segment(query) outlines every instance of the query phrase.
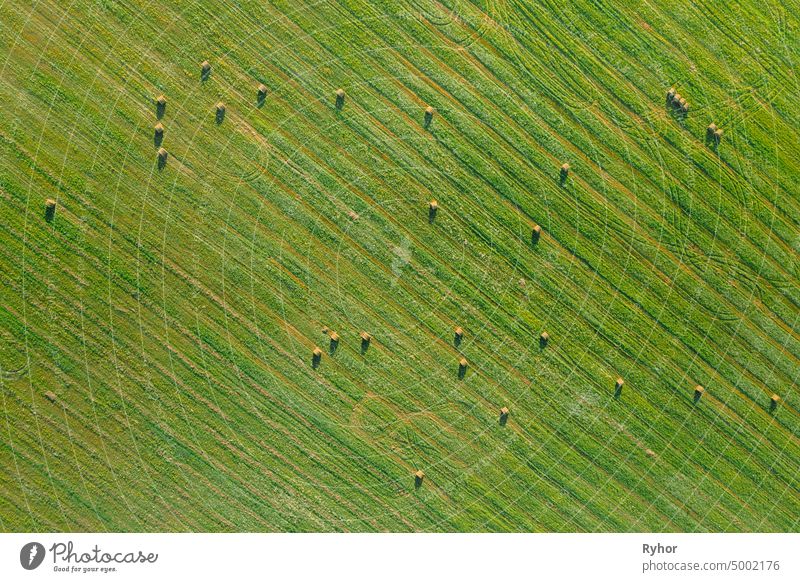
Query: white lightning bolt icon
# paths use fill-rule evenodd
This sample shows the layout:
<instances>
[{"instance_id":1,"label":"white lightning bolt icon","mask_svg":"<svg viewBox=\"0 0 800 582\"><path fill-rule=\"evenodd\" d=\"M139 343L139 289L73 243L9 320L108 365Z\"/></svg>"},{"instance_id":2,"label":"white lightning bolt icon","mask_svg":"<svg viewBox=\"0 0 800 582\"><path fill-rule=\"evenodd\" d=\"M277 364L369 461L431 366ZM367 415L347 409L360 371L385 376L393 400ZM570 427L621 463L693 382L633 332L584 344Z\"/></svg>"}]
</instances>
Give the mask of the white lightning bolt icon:
<instances>
[{"instance_id":1,"label":"white lightning bolt icon","mask_svg":"<svg viewBox=\"0 0 800 582\"><path fill-rule=\"evenodd\" d=\"M38 547L35 545L33 545L30 550L29 557L29 565L31 565L38 551Z\"/></svg>"}]
</instances>

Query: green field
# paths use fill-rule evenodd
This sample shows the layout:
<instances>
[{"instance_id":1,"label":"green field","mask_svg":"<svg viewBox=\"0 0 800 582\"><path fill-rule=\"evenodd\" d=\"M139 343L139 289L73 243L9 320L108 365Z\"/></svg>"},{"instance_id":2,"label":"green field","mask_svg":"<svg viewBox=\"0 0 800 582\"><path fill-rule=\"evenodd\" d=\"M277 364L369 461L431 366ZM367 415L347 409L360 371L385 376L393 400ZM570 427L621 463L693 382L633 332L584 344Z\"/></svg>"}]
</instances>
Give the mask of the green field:
<instances>
[{"instance_id":1,"label":"green field","mask_svg":"<svg viewBox=\"0 0 800 582\"><path fill-rule=\"evenodd\" d=\"M485 0L172 2L11 0L0 11L0 387L0 531L800 531L800 162L799 3L791 2L662 2ZM159 93L168 99L162 119L167 162L159 169L154 138ZM689 113L682 116L664 99L671 86L689 101ZM705 138L711 122L725 130L718 146ZM58 202L52 221L45 218L45 200ZM435 198L440 210L430 223L427 203ZM311 366L315 345L324 351L318 367ZM572 168L562 184L558 170L565 161ZM335 105L336 89L347 91L342 108ZM341 337L333 355L327 330ZM226 105L224 119L214 119L218 101ZM374 337L362 354L361 331ZM426 127L425 107L436 108Z\"/></svg>"}]
</instances>

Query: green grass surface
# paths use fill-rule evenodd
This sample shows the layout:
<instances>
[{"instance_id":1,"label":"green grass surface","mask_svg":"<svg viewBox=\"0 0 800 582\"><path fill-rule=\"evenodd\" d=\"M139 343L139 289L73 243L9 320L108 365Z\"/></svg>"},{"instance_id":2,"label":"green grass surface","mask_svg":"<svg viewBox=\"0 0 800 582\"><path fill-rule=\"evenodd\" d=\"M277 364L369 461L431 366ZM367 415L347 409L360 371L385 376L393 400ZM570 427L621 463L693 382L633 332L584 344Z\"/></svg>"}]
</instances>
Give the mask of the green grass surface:
<instances>
[{"instance_id":1,"label":"green grass surface","mask_svg":"<svg viewBox=\"0 0 800 582\"><path fill-rule=\"evenodd\" d=\"M0 14L0 334L0 530L335 531L798 531L800 511L799 397L800 108L796 67L800 8L793 2L690 3L467 1L213 2L11 1ZM169 99L163 119L167 166L159 170L154 142L155 96ZM687 98L692 109L681 119L664 103L670 85ZM703 139L710 121L726 131L717 149ZM339 350L330 356L324 326L341 335ZM53 221L43 219L47 197L59 203ZM434 224L427 221L430 199L441 205ZM314 345L325 351L318 369L310 364ZM566 160L573 170L561 185L557 169ZM348 92L341 111L333 103L339 86ZM200 61L213 65L209 79L200 81ZM215 123L215 103L226 103L225 119ZM429 104L437 111L426 129L422 113ZM466 330L461 346L452 345L456 325ZM621 398L613 398L616 377L626 379ZM501 405L512 411L505 426L497 422ZM359 332L375 337L361 355ZM529 236L535 223L544 229L538 245ZM464 379L457 378L460 357L470 362ZM697 383L707 388L699 403L691 399ZM262 105L255 96L260 82L269 88ZM426 472L422 487L413 486L416 469ZM768 409L773 392L783 399L776 411ZM540 350L538 336L545 329L552 339Z\"/></svg>"}]
</instances>

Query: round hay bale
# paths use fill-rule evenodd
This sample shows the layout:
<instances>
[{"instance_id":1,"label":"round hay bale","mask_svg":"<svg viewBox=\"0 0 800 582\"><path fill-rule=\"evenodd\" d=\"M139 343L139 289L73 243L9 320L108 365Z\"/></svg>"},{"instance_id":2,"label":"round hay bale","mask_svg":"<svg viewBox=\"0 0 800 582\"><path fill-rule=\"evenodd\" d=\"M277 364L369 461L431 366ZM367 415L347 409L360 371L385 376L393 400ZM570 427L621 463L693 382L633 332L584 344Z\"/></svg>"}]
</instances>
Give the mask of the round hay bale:
<instances>
[{"instance_id":1,"label":"round hay bale","mask_svg":"<svg viewBox=\"0 0 800 582\"><path fill-rule=\"evenodd\" d=\"M666 96L668 101L672 101L676 94L676 90L673 86L667 91Z\"/></svg>"},{"instance_id":2,"label":"round hay bale","mask_svg":"<svg viewBox=\"0 0 800 582\"><path fill-rule=\"evenodd\" d=\"M772 394L771 398L770 399L770 408L771 410L775 410L779 404L781 399L780 398L777 394Z\"/></svg>"},{"instance_id":3,"label":"round hay bale","mask_svg":"<svg viewBox=\"0 0 800 582\"><path fill-rule=\"evenodd\" d=\"M211 70L211 66L208 60L204 60L201 64L201 72L204 76L205 75L209 74Z\"/></svg>"},{"instance_id":4,"label":"round hay bale","mask_svg":"<svg viewBox=\"0 0 800 582\"><path fill-rule=\"evenodd\" d=\"M432 106L428 106L425 110L424 119L424 124L426 128L429 127L432 121L435 111L433 107Z\"/></svg>"},{"instance_id":5,"label":"round hay bale","mask_svg":"<svg viewBox=\"0 0 800 582\"><path fill-rule=\"evenodd\" d=\"M541 228L538 224L533 226L532 231L532 241L534 244L538 242L541 236L541 232L542 230Z\"/></svg>"}]
</instances>

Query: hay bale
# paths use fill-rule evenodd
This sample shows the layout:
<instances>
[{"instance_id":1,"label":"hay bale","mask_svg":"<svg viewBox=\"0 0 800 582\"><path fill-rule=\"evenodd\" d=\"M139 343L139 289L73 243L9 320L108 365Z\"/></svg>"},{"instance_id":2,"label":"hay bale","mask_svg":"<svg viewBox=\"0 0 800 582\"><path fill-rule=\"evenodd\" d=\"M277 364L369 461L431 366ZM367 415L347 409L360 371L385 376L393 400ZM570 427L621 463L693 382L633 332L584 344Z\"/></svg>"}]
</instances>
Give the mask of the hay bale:
<instances>
[{"instance_id":1,"label":"hay bale","mask_svg":"<svg viewBox=\"0 0 800 582\"><path fill-rule=\"evenodd\" d=\"M777 394L772 394L771 398L770 399L770 410L775 410L779 404L781 399L780 398Z\"/></svg>"},{"instance_id":2,"label":"hay bale","mask_svg":"<svg viewBox=\"0 0 800 582\"><path fill-rule=\"evenodd\" d=\"M667 100L671 102L676 94L676 91L674 87L672 87L667 91L666 96Z\"/></svg>"},{"instance_id":3,"label":"hay bale","mask_svg":"<svg viewBox=\"0 0 800 582\"><path fill-rule=\"evenodd\" d=\"M320 364L322 356L322 351L319 347L315 347L312 353L312 367L316 369Z\"/></svg>"},{"instance_id":4,"label":"hay bale","mask_svg":"<svg viewBox=\"0 0 800 582\"><path fill-rule=\"evenodd\" d=\"M562 178L566 178L568 175L570 170L570 166L569 163L563 163L560 169L560 173Z\"/></svg>"},{"instance_id":5,"label":"hay bale","mask_svg":"<svg viewBox=\"0 0 800 582\"><path fill-rule=\"evenodd\" d=\"M51 391L48 391L44 393L44 397L51 402L55 403L57 399L57 397L55 393Z\"/></svg>"},{"instance_id":6,"label":"hay bale","mask_svg":"<svg viewBox=\"0 0 800 582\"><path fill-rule=\"evenodd\" d=\"M686 113L688 113L689 109L689 103L685 101L681 104L681 112L685 114Z\"/></svg>"},{"instance_id":7,"label":"hay bale","mask_svg":"<svg viewBox=\"0 0 800 582\"><path fill-rule=\"evenodd\" d=\"M330 341L329 346L329 351L332 356L335 353L338 347L340 339L338 334L335 332L331 332L329 337Z\"/></svg>"},{"instance_id":8,"label":"hay bale","mask_svg":"<svg viewBox=\"0 0 800 582\"><path fill-rule=\"evenodd\" d=\"M335 91L335 99L336 109L340 109L343 107L346 95L344 89L340 88Z\"/></svg>"},{"instance_id":9,"label":"hay bale","mask_svg":"<svg viewBox=\"0 0 800 582\"><path fill-rule=\"evenodd\" d=\"M702 385L697 385L694 390L694 398L695 402L699 401L702 397L704 395L705 389Z\"/></svg>"},{"instance_id":10,"label":"hay bale","mask_svg":"<svg viewBox=\"0 0 800 582\"><path fill-rule=\"evenodd\" d=\"M205 60L201 63L201 79L206 80L210 76L211 68L209 61Z\"/></svg>"},{"instance_id":11,"label":"hay bale","mask_svg":"<svg viewBox=\"0 0 800 582\"><path fill-rule=\"evenodd\" d=\"M364 331L360 332L361 346L361 350L362 354L366 352L370 345L372 337L368 332Z\"/></svg>"},{"instance_id":12,"label":"hay bale","mask_svg":"<svg viewBox=\"0 0 800 582\"><path fill-rule=\"evenodd\" d=\"M509 413L509 409L505 406L500 409L500 416L503 417L508 417Z\"/></svg>"},{"instance_id":13,"label":"hay bale","mask_svg":"<svg viewBox=\"0 0 800 582\"><path fill-rule=\"evenodd\" d=\"M158 164L159 168L163 168L167 162L168 154L166 149L162 147L158 148L157 156Z\"/></svg>"},{"instance_id":14,"label":"hay bale","mask_svg":"<svg viewBox=\"0 0 800 582\"><path fill-rule=\"evenodd\" d=\"M158 119L162 118L165 112L167 101L164 95L161 94L155 99L157 117Z\"/></svg>"},{"instance_id":15,"label":"hay bale","mask_svg":"<svg viewBox=\"0 0 800 582\"><path fill-rule=\"evenodd\" d=\"M422 485L425 475L423 471L421 470L417 470L414 474L415 485L416 487L420 487Z\"/></svg>"},{"instance_id":16,"label":"hay bale","mask_svg":"<svg viewBox=\"0 0 800 582\"><path fill-rule=\"evenodd\" d=\"M711 138L714 134L717 129L717 127L715 123L710 123L707 129L706 133L707 137Z\"/></svg>"},{"instance_id":17,"label":"hay bale","mask_svg":"<svg viewBox=\"0 0 800 582\"><path fill-rule=\"evenodd\" d=\"M677 106L682 97L681 96L679 93L675 93L675 94L673 97L672 103Z\"/></svg>"},{"instance_id":18,"label":"hay bale","mask_svg":"<svg viewBox=\"0 0 800 582\"><path fill-rule=\"evenodd\" d=\"M159 121L154 127L154 146L159 147L163 141L164 133L164 129L163 125Z\"/></svg>"},{"instance_id":19,"label":"hay bale","mask_svg":"<svg viewBox=\"0 0 800 582\"><path fill-rule=\"evenodd\" d=\"M56 206L56 200L48 198L45 203L45 219L49 222L53 220L55 214Z\"/></svg>"},{"instance_id":20,"label":"hay bale","mask_svg":"<svg viewBox=\"0 0 800 582\"><path fill-rule=\"evenodd\" d=\"M458 375L460 379L464 377L468 366L468 361L464 358L459 359L459 364Z\"/></svg>"},{"instance_id":21,"label":"hay bale","mask_svg":"<svg viewBox=\"0 0 800 582\"><path fill-rule=\"evenodd\" d=\"M532 233L531 237L534 244L538 243L541 235L541 227L537 224L535 225L534 225L532 229Z\"/></svg>"},{"instance_id":22,"label":"hay bale","mask_svg":"<svg viewBox=\"0 0 800 582\"><path fill-rule=\"evenodd\" d=\"M424 118L424 124L426 128L429 127L432 121L435 111L433 107L432 106L428 106L425 111Z\"/></svg>"},{"instance_id":23,"label":"hay bale","mask_svg":"<svg viewBox=\"0 0 800 582\"><path fill-rule=\"evenodd\" d=\"M617 378L617 379L615 383L615 390L618 394L622 389L624 384L624 380L621 378Z\"/></svg>"},{"instance_id":24,"label":"hay bale","mask_svg":"<svg viewBox=\"0 0 800 582\"><path fill-rule=\"evenodd\" d=\"M261 98L263 99L266 95L268 90L265 84L259 84L257 88L257 95Z\"/></svg>"},{"instance_id":25,"label":"hay bale","mask_svg":"<svg viewBox=\"0 0 800 582\"><path fill-rule=\"evenodd\" d=\"M545 331L540 334L539 343L540 343L540 347L545 347L549 341L549 334Z\"/></svg>"},{"instance_id":26,"label":"hay bale","mask_svg":"<svg viewBox=\"0 0 800 582\"><path fill-rule=\"evenodd\" d=\"M463 335L464 333L462 328L457 326L454 330L454 343L457 347L458 346L460 345L463 339Z\"/></svg>"},{"instance_id":27,"label":"hay bale","mask_svg":"<svg viewBox=\"0 0 800 582\"><path fill-rule=\"evenodd\" d=\"M429 223L433 223L436 217L438 210L438 202L435 200L431 200L429 203Z\"/></svg>"},{"instance_id":28,"label":"hay bale","mask_svg":"<svg viewBox=\"0 0 800 582\"><path fill-rule=\"evenodd\" d=\"M719 127L714 133L714 141L718 144L719 144L723 135L723 130Z\"/></svg>"},{"instance_id":29,"label":"hay bale","mask_svg":"<svg viewBox=\"0 0 800 582\"><path fill-rule=\"evenodd\" d=\"M687 102L685 98L682 98L678 100L679 106L682 108L686 106L687 106Z\"/></svg>"}]
</instances>

